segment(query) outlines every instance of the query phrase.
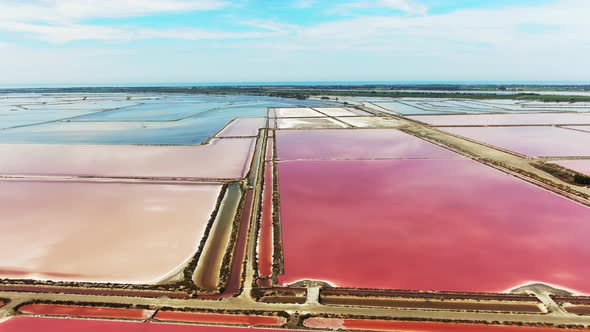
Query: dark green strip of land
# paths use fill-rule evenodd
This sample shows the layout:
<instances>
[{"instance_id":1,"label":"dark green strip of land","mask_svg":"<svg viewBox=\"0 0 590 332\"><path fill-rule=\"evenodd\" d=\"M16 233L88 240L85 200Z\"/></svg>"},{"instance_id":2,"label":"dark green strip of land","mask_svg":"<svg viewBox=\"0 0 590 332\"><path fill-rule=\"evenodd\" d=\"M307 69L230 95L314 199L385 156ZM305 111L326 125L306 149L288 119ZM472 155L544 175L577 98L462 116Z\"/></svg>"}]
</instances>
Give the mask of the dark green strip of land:
<instances>
[{"instance_id":1,"label":"dark green strip of land","mask_svg":"<svg viewBox=\"0 0 590 332\"><path fill-rule=\"evenodd\" d=\"M343 97L377 97L400 98L436 98L459 99L510 99L549 102L577 102L590 101L590 95L571 95L528 93L521 93L517 91L527 91L590 92L590 86L520 86L507 88L503 86L367 86L360 86L193 86L171 87L95 87L61 88L6 89L0 89L0 93L21 93L25 92L38 93L66 93L70 92L81 93L168 93L191 94L232 95L238 94L270 96L289 98L306 99L310 97L326 96ZM514 93L506 93L507 90Z\"/></svg>"}]
</instances>

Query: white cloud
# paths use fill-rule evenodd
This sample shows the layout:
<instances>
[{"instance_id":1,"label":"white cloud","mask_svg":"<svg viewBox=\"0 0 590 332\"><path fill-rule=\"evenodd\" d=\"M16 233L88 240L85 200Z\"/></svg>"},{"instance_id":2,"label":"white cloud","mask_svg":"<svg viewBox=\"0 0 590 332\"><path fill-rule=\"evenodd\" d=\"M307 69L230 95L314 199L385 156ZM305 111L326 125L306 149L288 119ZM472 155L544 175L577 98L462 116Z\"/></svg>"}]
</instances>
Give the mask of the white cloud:
<instances>
[{"instance_id":1,"label":"white cloud","mask_svg":"<svg viewBox=\"0 0 590 332\"><path fill-rule=\"evenodd\" d=\"M211 10L225 7L227 3L221 0L100 0L33 0L29 1L9 0L0 0L0 19L17 21L70 22L91 18L107 18L140 16L159 13Z\"/></svg>"},{"instance_id":2,"label":"white cloud","mask_svg":"<svg viewBox=\"0 0 590 332\"><path fill-rule=\"evenodd\" d=\"M179 12L217 9L225 6L225 2L217 0L128 0L124 1L118 0L88 0L84 1L76 0L55 0L57 12L67 17L79 18L98 17L119 17L138 16L155 13L175 12Z\"/></svg>"},{"instance_id":3,"label":"white cloud","mask_svg":"<svg viewBox=\"0 0 590 332\"><path fill-rule=\"evenodd\" d=\"M282 33L279 31L239 32L207 30L192 28L159 29L143 28L122 28L102 26L74 24L58 25L45 25L24 23L4 22L0 22L0 30L11 31L30 34L40 40L55 43L64 43L83 40L126 41L146 39L168 39L191 40L210 40L233 39L246 39L269 38L274 37Z\"/></svg>"},{"instance_id":4,"label":"white cloud","mask_svg":"<svg viewBox=\"0 0 590 332\"><path fill-rule=\"evenodd\" d=\"M58 47L28 48L5 45L0 63L0 82L65 80L70 82L85 81L224 81L342 80L587 80L590 75L590 21L586 18L590 10L590 0L555 0L541 5L523 5L492 9L464 9L441 14L379 16L350 18L304 26L262 20L239 22L259 32L234 32L201 30L193 28L175 29L152 29L128 27L90 27L79 23L41 24L0 21L0 29L10 29L54 41L89 39L120 40L163 38L202 39L202 43L178 43L161 51L156 47L147 50L135 44L105 44L92 50L75 48L66 44Z\"/></svg>"},{"instance_id":5,"label":"white cloud","mask_svg":"<svg viewBox=\"0 0 590 332\"><path fill-rule=\"evenodd\" d=\"M295 8L309 8L315 5L316 1L314 0L295 0L294 5Z\"/></svg>"},{"instance_id":6,"label":"white cloud","mask_svg":"<svg viewBox=\"0 0 590 332\"><path fill-rule=\"evenodd\" d=\"M376 6L400 10L407 13L412 14L426 14L428 8L424 5L412 0L376 0Z\"/></svg>"},{"instance_id":7,"label":"white cloud","mask_svg":"<svg viewBox=\"0 0 590 332\"><path fill-rule=\"evenodd\" d=\"M224 1L218 0L87 0L35 0L31 1L7 0L0 0L0 30L29 35L36 39L49 42L60 43L83 40L99 40L122 41L159 38L193 40L226 39L241 39L262 38L275 36L279 31L271 27L259 26L261 32L239 32L199 29L190 27L169 29L159 29L129 26L114 26L83 24L84 20L92 18L108 18L127 17L176 12L201 11L218 9L230 5Z\"/></svg>"},{"instance_id":8,"label":"white cloud","mask_svg":"<svg viewBox=\"0 0 590 332\"><path fill-rule=\"evenodd\" d=\"M483 80L524 79L587 80L590 75L590 21L586 18L590 9L590 0L561 0L539 5L524 5L490 9L465 9L437 15L409 16L368 16L341 20L293 29L290 35L279 40L264 40L236 44L234 48L242 50L251 49L264 50L278 58L278 54L291 54L288 68L298 68L293 63L296 57L319 73L332 72L334 81L349 72L353 79L379 80L412 79L434 80L464 79ZM322 63L325 58L331 59L333 63ZM339 71L329 69L340 65Z\"/></svg>"},{"instance_id":9,"label":"white cloud","mask_svg":"<svg viewBox=\"0 0 590 332\"><path fill-rule=\"evenodd\" d=\"M249 21L241 21L240 24L247 26L253 27L264 30L286 33L290 31L297 30L299 26L280 22L264 20L251 20Z\"/></svg>"},{"instance_id":10,"label":"white cloud","mask_svg":"<svg viewBox=\"0 0 590 332\"><path fill-rule=\"evenodd\" d=\"M251 32L214 31L190 28L179 28L177 29L140 29L130 34L128 39L147 39L160 38L173 39L196 40L209 40L232 39L252 39L276 37L280 32L271 31Z\"/></svg>"},{"instance_id":11,"label":"white cloud","mask_svg":"<svg viewBox=\"0 0 590 332\"><path fill-rule=\"evenodd\" d=\"M389 9L398 10L407 14L418 15L422 15L427 13L428 8L419 2L414 0L366 0L362 1L357 1L345 3L335 7L330 10L331 12L343 14L351 14L354 10L374 8L387 8Z\"/></svg>"},{"instance_id":12,"label":"white cloud","mask_svg":"<svg viewBox=\"0 0 590 332\"><path fill-rule=\"evenodd\" d=\"M590 10L590 1L582 0L561 0L546 5L528 6L516 6L498 9L466 9L438 15L410 16L369 16L324 23L300 29L299 33L301 39L323 43L332 41L351 46L361 43L378 45L388 41L391 46L401 42L415 44L425 49L432 43L447 42L447 48L452 48L454 42L478 45L485 44L496 46L508 46L520 48L524 45L530 46L534 33L521 31L522 25L539 25L556 27L554 32L544 32L535 36L547 42L562 44L574 41L581 42L577 45L572 44L573 50L582 44L588 44L587 36L590 32L590 22L587 18L587 14Z\"/></svg>"},{"instance_id":13,"label":"white cloud","mask_svg":"<svg viewBox=\"0 0 590 332\"><path fill-rule=\"evenodd\" d=\"M5 21L0 21L0 30L29 34L40 40L57 43L61 43L79 40L112 40L119 39L123 37L120 30L114 28L103 26L96 26L75 24L57 25L45 25Z\"/></svg>"}]
</instances>

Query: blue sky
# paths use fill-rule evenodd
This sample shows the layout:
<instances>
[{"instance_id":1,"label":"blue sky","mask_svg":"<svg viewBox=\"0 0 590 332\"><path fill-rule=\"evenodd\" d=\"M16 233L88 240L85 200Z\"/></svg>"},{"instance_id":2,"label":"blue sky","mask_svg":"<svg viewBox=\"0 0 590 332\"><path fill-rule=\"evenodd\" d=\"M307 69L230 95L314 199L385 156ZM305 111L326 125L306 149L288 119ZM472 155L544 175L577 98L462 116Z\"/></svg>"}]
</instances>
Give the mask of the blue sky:
<instances>
[{"instance_id":1,"label":"blue sky","mask_svg":"<svg viewBox=\"0 0 590 332\"><path fill-rule=\"evenodd\" d=\"M499 0L491 1L469 0L236 0L0 0L0 85L32 84L66 84L170 82L335 81L354 81L562 80L590 81L590 0Z\"/></svg>"}]
</instances>

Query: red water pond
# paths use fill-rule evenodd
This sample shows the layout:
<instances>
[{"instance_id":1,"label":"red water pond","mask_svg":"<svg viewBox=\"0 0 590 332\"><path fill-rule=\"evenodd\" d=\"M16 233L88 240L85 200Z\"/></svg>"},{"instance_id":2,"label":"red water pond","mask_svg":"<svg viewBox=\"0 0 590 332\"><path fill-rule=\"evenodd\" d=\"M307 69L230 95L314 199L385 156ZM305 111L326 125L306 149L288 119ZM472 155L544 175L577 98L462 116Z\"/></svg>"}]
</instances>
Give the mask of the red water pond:
<instances>
[{"instance_id":1,"label":"red water pond","mask_svg":"<svg viewBox=\"0 0 590 332\"><path fill-rule=\"evenodd\" d=\"M375 321L352 319L337 319L315 318L309 318L304 323L305 326L312 328L337 329L362 330L383 331L412 332L444 332L448 331L457 332L518 332L562 332L562 329L541 327L524 327L510 326L488 325L464 324L428 322L415 322L375 320Z\"/></svg>"},{"instance_id":2,"label":"red water pond","mask_svg":"<svg viewBox=\"0 0 590 332\"><path fill-rule=\"evenodd\" d=\"M409 118L436 126L466 126L489 125L541 125L590 124L590 114L580 113L540 113L538 114L489 114L467 115L428 115L410 116Z\"/></svg>"},{"instance_id":3,"label":"red water pond","mask_svg":"<svg viewBox=\"0 0 590 332\"><path fill-rule=\"evenodd\" d=\"M148 318L153 314L154 310L117 308L99 307L88 306L68 305L46 304L31 304L22 306L18 309L19 313L38 315L60 316L77 317L87 317L104 318L123 319L144 320Z\"/></svg>"},{"instance_id":4,"label":"red water pond","mask_svg":"<svg viewBox=\"0 0 590 332\"><path fill-rule=\"evenodd\" d=\"M554 162L552 162L556 164L575 171L583 174L590 175L590 159L586 159L584 160L563 160Z\"/></svg>"},{"instance_id":5,"label":"red water pond","mask_svg":"<svg viewBox=\"0 0 590 332\"><path fill-rule=\"evenodd\" d=\"M144 146L122 145L48 145L26 144L0 144L0 175L30 175L75 176L173 178L207 178L238 179L246 176L256 140L252 138L242 139L217 139L206 145L192 146Z\"/></svg>"},{"instance_id":6,"label":"red water pond","mask_svg":"<svg viewBox=\"0 0 590 332\"><path fill-rule=\"evenodd\" d=\"M276 139L278 159L285 160L360 159L414 158L461 158L460 156L450 151L400 131L392 129L339 129L337 130L280 130L276 132Z\"/></svg>"},{"instance_id":7,"label":"red water pond","mask_svg":"<svg viewBox=\"0 0 590 332\"><path fill-rule=\"evenodd\" d=\"M179 270L194 254L213 211L222 185L210 184L172 184L56 181L0 181L0 212L1 216L0 252L10 252L0 258L0 278L132 283L148 283L158 281Z\"/></svg>"},{"instance_id":8,"label":"red water pond","mask_svg":"<svg viewBox=\"0 0 590 332\"><path fill-rule=\"evenodd\" d=\"M253 199L253 190L249 190L246 195L245 210L244 209L240 224L238 240L237 240L231 264L231 274L223 296L232 296L240 292L242 279L242 274L246 252L246 251L250 221L252 210L251 208Z\"/></svg>"},{"instance_id":9,"label":"red water pond","mask_svg":"<svg viewBox=\"0 0 590 332\"><path fill-rule=\"evenodd\" d=\"M442 129L448 132L466 137L484 143L525 155L532 156L590 156L590 133L553 127L447 127Z\"/></svg>"},{"instance_id":10,"label":"red water pond","mask_svg":"<svg viewBox=\"0 0 590 332\"><path fill-rule=\"evenodd\" d=\"M590 209L513 177L469 160L377 160L373 161L296 161L279 163L280 197L285 274L279 278L280 284L290 284L302 279L319 279L344 287L488 292L501 292L530 281L538 281L562 286L590 294L590 264L590 249L587 240L590 235Z\"/></svg>"},{"instance_id":11,"label":"red water pond","mask_svg":"<svg viewBox=\"0 0 590 332\"><path fill-rule=\"evenodd\" d=\"M160 321L177 322L181 322L219 324L258 326L280 326L286 323L286 319L283 317L263 316L249 315L233 315L209 313L188 312L170 311L159 311L154 318Z\"/></svg>"},{"instance_id":12,"label":"red water pond","mask_svg":"<svg viewBox=\"0 0 590 332\"><path fill-rule=\"evenodd\" d=\"M267 123L267 118L238 118L233 121L224 129L216 137L236 137L253 136L257 136L260 128L265 128Z\"/></svg>"},{"instance_id":13,"label":"red water pond","mask_svg":"<svg viewBox=\"0 0 590 332\"><path fill-rule=\"evenodd\" d=\"M83 320L52 318L14 317L0 323L0 332L27 332L32 331L55 332L102 332L106 331L113 332L214 332L237 331L264 332L280 332L285 330L275 329L251 329L245 330L241 328L235 327L205 326L183 325L145 322L147 323L113 321Z\"/></svg>"}]
</instances>

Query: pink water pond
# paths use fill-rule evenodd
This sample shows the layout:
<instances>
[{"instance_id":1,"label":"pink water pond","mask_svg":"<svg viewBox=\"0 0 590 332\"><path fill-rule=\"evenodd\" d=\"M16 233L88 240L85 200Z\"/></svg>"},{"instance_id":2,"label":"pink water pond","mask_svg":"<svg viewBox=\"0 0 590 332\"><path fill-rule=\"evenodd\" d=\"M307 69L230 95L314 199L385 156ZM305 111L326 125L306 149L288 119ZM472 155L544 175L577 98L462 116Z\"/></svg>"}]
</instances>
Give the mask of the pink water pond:
<instances>
[{"instance_id":1,"label":"pink water pond","mask_svg":"<svg viewBox=\"0 0 590 332\"><path fill-rule=\"evenodd\" d=\"M552 162L556 164L583 174L589 175L590 177L590 159L584 159L582 160L563 160L554 162Z\"/></svg>"},{"instance_id":2,"label":"pink water pond","mask_svg":"<svg viewBox=\"0 0 590 332\"><path fill-rule=\"evenodd\" d=\"M12 181L0 181L0 212L2 216L0 238L0 252L10 253L0 256L0 278L70 281L132 283L153 283L164 279L178 271L194 255L215 207L221 188L220 184L167 184L145 183L29 181Z\"/></svg>"},{"instance_id":3,"label":"pink water pond","mask_svg":"<svg viewBox=\"0 0 590 332\"><path fill-rule=\"evenodd\" d=\"M240 137L257 136L259 129L266 127L267 123L267 118L238 118L233 121L216 136L219 137Z\"/></svg>"},{"instance_id":4,"label":"pink water pond","mask_svg":"<svg viewBox=\"0 0 590 332\"><path fill-rule=\"evenodd\" d=\"M556 127L549 127L533 126L531 127L445 127L444 130L450 133L466 137L470 139L525 155L530 156L590 156L590 133L565 129Z\"/></svg>"},{"instance_id":5,"label":"pink water pond","mask_svg":"<svg viewBox=\"0 0 590 332\"><path fill-rule=\"evenodd\" d=\"M401 158L461 158L460 156L450 151L413 136L394 129L329 129L327 130L280 130L276 132L276 139L278 159L283 160L311 160L334 159L378 159Z\"/></svg>"},{"instance_id":6,"label":"pink water pond","mask_svg":"<svg viewBox=\"0 0 590 332\"><path fill-rule=\"evenodd\" d=\"M254 138L242 139L217 139L206 145L190 146L146 146L124 145L61 145L13 144L0 144L0 175L81 176L112 177L180 178L201 179L211 178L232 179L243 178L247 173L255 142Z\"/></svg>"},{"instance_id":7,"label":"pink water pond","mask_svg":"<svg viewBox=\"0 0 590 332\"><path fill-rule=\"evenodd\" d=\"M543 125L590 124L590 114L580 113L540 113L538 114L489 114L467 115L428 115L410 116L409 118L436 126L467 126L490 125Z\"/></svg>"},{"instance_id":8,"label":"pink water pond","mask_svg":"<svg viewBox=\"0 0 590 332\"><path fill-rule=\"evenodd\" d=\"M590 264L590 247L586 244L590 233L590 209L550 192L470 160L376 160L370 161L292 161L279 163L280 200L285 272L278 280L285 285L304 279L324 280L341 287L488 292L501 292L535 280L590 294Z\"/></svg>"}]
</instances>

